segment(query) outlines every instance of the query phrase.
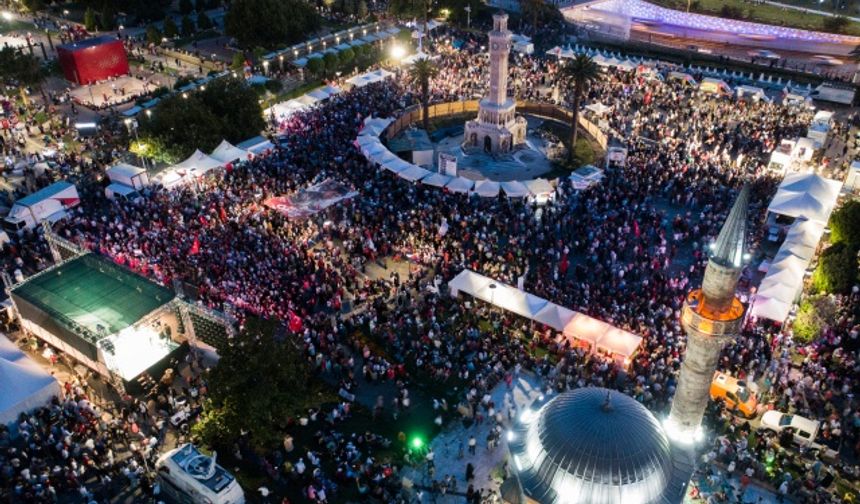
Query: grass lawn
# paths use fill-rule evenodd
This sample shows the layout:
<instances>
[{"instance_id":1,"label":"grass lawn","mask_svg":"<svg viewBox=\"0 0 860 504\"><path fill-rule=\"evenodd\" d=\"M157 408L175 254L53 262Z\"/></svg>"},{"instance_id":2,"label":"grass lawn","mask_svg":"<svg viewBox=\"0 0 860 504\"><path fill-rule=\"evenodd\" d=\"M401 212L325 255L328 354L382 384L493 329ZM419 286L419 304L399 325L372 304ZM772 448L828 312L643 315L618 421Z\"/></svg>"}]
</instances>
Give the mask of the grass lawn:
<instances>
[{"instance_id":1,"label":"grass lawn","mask_svg":"<svg viewBox=\"0 0 860 504\"><path fill-rule=\"evenodd\" d=\"M816 31L828 31L825 27L824 22L828 16L812 14L767 4L755 4L742 0L692 0L692 11L700 13L719 16L723 8L734 8L743 13L743 20L767 24L793 27ZM687 10L687 0L650 0L654 3L670 8L681 10ZM860 23L850 21L841 32L848 35L860 36Z\"/></svg>"}]
</instances>

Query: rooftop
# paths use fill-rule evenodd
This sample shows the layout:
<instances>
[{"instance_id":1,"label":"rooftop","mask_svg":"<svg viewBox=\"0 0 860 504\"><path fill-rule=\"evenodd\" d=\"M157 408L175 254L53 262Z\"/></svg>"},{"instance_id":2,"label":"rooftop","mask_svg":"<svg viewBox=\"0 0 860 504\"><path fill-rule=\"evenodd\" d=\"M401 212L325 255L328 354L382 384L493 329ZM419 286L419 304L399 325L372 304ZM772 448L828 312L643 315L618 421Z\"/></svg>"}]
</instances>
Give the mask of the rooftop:
<instances>
[{"instance_id":1,"label":"rooftop","mask_svg":"<svg viewBox=\"0 0 860 504\"><path fill-rule=\"evenodd\" d=\"M76 333L80 333L78 326L103 337L123 330L174 298L174 292L96 255L88 254L69 261L44 273L24 282L13 290L14 294L55 318Z\"/></svg>"}]
</instances>

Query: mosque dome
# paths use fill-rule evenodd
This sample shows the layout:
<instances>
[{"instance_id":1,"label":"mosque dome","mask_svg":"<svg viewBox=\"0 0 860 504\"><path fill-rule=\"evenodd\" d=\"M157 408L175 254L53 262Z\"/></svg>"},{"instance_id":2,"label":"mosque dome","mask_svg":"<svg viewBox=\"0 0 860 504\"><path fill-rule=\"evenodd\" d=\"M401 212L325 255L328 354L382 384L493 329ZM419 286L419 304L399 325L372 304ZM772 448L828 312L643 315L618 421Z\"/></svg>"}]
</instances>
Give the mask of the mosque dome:
<instances>
[{"instance_id":1,"label":"mosque dome","mask_svg":"<svg viewBox=\"0 0 860 504\"><path fill-rule=\"evenodd\" d=\"M523 411L509 445L525 496L542 504L648 504L660 501L672 475L672 462L669 440L654 415L638 402L625 394L603 388L584 388L559 395L548 401L537 412Z\"/></svg>"}]
</instances>

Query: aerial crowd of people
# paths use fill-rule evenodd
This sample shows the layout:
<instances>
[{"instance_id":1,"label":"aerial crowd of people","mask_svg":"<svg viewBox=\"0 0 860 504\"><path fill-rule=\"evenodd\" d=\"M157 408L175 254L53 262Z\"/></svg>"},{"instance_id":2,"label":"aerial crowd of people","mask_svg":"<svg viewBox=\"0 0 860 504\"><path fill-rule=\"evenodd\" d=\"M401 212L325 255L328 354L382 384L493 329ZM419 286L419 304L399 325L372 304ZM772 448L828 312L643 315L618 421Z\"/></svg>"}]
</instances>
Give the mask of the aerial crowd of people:
<instances>
[{"instance_id":1,"label":"aerial crowd of people","mask_svg":"<svg viewBox=\"0 0 860 504\"><path fill-rule=\"evenodd\" d=\"M93 176L81 190L84 202L54 228L57 234L167 286L177 279L193 287L195 300L211 308L286 320L298 316L303 321L297 337L315 371L352 395L371 382L395 384L393 396L379 399L373 415L395 415L409 404L414 383L440 383L460 392L432 398L446 418L485 417L503 424L516 405L491 407L484 399L491 389L528 371L540 379L547 390L562 391L589 386L612 387L631 395L657 414L668 413L686 341L678 319L685 293L701 282L709 244L714 240L742 183L752 185L748 249L760 260L764 212L781 178L767 169L769 152L783 139L801 137L812 117L808 109L775 103L702 95L682 82L651 78L639 70L606 69L582 101L610 107L602 119L610 136L628 148L626 163L607 167L602 182L585 190L560 177L553 199L541 207L525 199L478 198L405 181L367 161L353 144L365 117L389 117L421 98L404 78L354 89L272 125L277 133L276 149L189 186L149 192L140 203L105 201ZM838 299L844 316L808 347L795 343L789 329L749 318L736 342L725 349L719 368L756 385L764 408L789 410L823 423L819 442L855 460L860 454L860 411L855 393L858 384L856 311L857 295ZM72 487L89 499L81 475L104 465L114 436L73 393L41 413L22 420L23 442L67 460L56 478L20 459L22 439L0 438L0 483L23 500L50 503L50 494ZM386 501L396 501L398 486L391 483L398 468L373 458L375 448L393 442L369 432L361 436L341 434L337 425L350 415L343 405L325 415L313 447L281 447L259 460L272 480L286 485L299 484L309 502L331 502L344 484ZM549 328L515 315L449 297L444 284L465 267L514 286L522 276L525 290L644 337L643 345L629 364L582 348ZM801 455L775 437L748 446L749 425L716 405L707 416L716 444L712 456L737 474L775 488L778 493L801 502L841 502L842 494L819 483L838 467L823 470L820 460L803 465ZM432 102L470 99L486 91L486 63L479 39L453 31L427 44L441 72L431 85ZM557 59L519 54L511 68L511 93L523 99L565 103L567 90ZM328 178L351 185L359 194L307 219L290 219L262 205L267 198L293 193ZM46 263L47 247L36 236L26 236L8 249L3 265L9 272ZM408 277L392 270L381 276L370 274L395 260L409 262ZM751 265L740 282L744 300L754 285ZM713 491L714 502L740 502L730 493ZM798 471L773 471L768 461L776 458L780 467L800 466ZM336 470L327 474L319 457L329 457ZM466 41L458 50L449 43L456 36ZM800 365L791 360L793 353L804 356Z\"/></svg>"}]
</instances>

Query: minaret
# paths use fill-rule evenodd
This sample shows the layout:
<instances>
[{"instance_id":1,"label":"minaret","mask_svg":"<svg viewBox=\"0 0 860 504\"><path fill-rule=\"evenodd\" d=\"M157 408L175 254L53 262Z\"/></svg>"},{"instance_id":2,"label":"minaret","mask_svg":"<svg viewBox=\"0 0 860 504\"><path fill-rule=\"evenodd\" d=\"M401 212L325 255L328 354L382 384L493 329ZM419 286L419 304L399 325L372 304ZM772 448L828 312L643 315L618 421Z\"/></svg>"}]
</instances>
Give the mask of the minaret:
<instances>
[{"instance_id":1,"label":"minaret","mask_svg":"<svg viewBox=\"0 0 860 504\"><path fill-rule=\"evenodd\" d=\"M490 81L489 86L489 93L486 98L489 104L497 106L507 105L507 98L508 64L511 47L512 34L507 28L508 15L501 13L493 16L493 30L489 32Z\"/></svg>"},{"instance_id":2,"label":"minaret","mask_svg":"<svg viewBox=\"0 0 860 504\"><path fill-rule=\"evenodd\" d=\"M709 397L709 390L723 345L734 338L740 331L745 308L735 294L742 267L749 195L749 187L745 185L738 196L721 230L708 261L704 276L702 288L691 291L686 298L681 317L682 325L687 335L687 346L680 372L680 378L666 425L669 436L680 441L690 442L696 439Z\"/></svg>"}]
</instances>

